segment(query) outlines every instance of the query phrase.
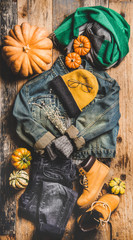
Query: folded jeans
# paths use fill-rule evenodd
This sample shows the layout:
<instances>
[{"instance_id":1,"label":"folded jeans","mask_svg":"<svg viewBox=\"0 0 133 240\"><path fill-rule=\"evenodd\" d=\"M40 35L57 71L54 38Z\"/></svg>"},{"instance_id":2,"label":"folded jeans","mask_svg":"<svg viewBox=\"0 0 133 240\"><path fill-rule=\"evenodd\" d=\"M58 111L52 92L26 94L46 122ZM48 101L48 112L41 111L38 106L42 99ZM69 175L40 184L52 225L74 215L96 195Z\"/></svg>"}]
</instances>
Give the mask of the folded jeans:
<instances>
[{"instance_id":1,"label":"folded jeans","mask_svg":"<svg viewBox=\"0 0 133 240\"><path fill-rule=\"evenodd\" d=\"M67 161L62 161L62 159L57 159L54 161L50 161L45 158L41 157L40 159L36 158L34 162L33 160L31 171L31 175L30 179L29 184L26 190L21 196L19 200L19 215L29 220L33 221L36 225L39 232L44 232L51 235L51 234L56 237L63 235L67 222L72 212L75 203L77 198L77 193L72 190L72 181L74 180L76 172L76 167L72 163L70 159L65 160Z\"/></svg>"}]
</instances>

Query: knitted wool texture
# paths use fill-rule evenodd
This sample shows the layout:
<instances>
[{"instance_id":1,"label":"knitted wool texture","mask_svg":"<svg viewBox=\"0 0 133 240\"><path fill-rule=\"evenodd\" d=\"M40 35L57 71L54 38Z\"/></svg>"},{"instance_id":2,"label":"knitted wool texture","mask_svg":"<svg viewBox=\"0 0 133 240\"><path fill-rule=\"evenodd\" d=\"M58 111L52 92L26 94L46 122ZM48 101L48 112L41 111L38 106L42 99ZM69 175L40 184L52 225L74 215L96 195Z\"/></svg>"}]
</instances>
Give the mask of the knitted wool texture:
<instances>
[{"instance_id":1,"label":"knitted wool texture","mask_svg":"<svg viewBox=\"0 0 133 240\"><path fill-rule=\"evenodd\" d=\"M57 40L58 44L59 44L64 48L74 39L78 37L79 33L79 28L83 25L87 23L98 23L101 27L103 32L103 36L98 36L91 28L90 35L91 40L92 38L91 44L92 44L95 56L95 67L99 66L104 69L111 67L112 65L119 64L129 51L128 43L130 35L130 26L122 16L114 10L100 6L96 6L94 7L85 7L79 8L72 14L68 16L54 32L55 36L55 41ZM110 35L111 41L106 40L106 36L107 30ZM105 36L104 33L104 29L106 29Z\"/></svg>"},{"instance_id":2,"label":"knitted wool texture","mask_svg":"<svg viewBox=\"0 0 133 240\"><path fill-rule=\"evenodd\" d=\"M83 70L79 69L81 70L76 70L67 74L63 76L61 76L72 95L80 110L82 111L82 109L86 106L96 97L98 90L98 83L96 77L90 72L86 70ZM79 84L77 87L75 82L75 85L76 87L69 87L69 81L67 80L78 80ZM84 86L87 84L90 88L90 92L84 92L88 89ZM85 85L81 86L80 83L86 84ZM82 90L82 86L83 86L83 87L85 91Z\"/></svg>"},{"instance_id":3,"label":"knitted wool texture","mask_svg":"<svg viewBox=\"0 0 133 240\"><path fill-rule=\"evenodd\" d=\"M62 76L59 76L55 78L51 81L51 86L56 92L65 108L66 108L67 112L70 117L74 117L80 113L84 107L85 107L96 97L98 90L98 82L95 76L90 72L86 70L82 69L78 69Z\"/></svg>"}]
</instances>

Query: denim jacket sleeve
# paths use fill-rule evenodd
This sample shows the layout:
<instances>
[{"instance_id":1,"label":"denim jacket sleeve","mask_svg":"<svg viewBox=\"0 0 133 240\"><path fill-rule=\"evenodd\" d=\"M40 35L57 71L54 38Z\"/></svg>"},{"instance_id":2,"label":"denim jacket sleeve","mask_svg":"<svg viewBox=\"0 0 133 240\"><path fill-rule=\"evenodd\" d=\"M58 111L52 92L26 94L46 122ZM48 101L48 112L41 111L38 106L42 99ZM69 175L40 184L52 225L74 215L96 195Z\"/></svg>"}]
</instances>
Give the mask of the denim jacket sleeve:
<instances>
[{"instance_id":1,"label":"denim jacket sleeve","mask_svg":"<svg viewBox=\"0 0 133 240\"><path fill-rule=\"evenodd\" d=\"M26 86L25 84L18 94L14 105L13 114L14 116L17 120L17 128L16 130L21 139L23 140L31 146L38 150L41 150L45 148L55 137L55 136L48 131L40 124L33 118L28 102L28 92L26 88Z\"/></svg>"},{"instance_id":2,"label":"denim jacket sleeve","mask_svg":"<svg viewBox=\"0 0 133 240\"><path fill-rule=\"evenodd\" d=\"M99 83L99 90L97 95L93 102L86 107L79 116L76 120L76 126L79 130L79 136L82 136L85 140L86 142L106 133L118 126L118 122L120 117L119 106L119 92L120 88L118 84L115 80L110 78L104 79L104 81L100 78L98 79ZM96 77L96 72L95 75Z\"/></svg>"}]
</instances>

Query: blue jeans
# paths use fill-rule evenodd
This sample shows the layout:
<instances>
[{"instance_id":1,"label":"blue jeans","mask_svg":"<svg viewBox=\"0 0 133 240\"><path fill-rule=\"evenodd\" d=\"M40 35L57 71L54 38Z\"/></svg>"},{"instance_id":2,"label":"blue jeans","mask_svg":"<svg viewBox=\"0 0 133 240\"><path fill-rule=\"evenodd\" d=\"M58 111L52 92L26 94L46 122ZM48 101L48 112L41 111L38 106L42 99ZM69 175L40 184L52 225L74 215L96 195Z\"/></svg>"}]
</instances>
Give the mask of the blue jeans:
<instances>
[{"instance_id":1,"label":"blue jeans","mask_svg":"<svg viewBox=\"0 0 133 240\"><path fill-rule=\"evenodd\" d=\"M31 171L30 181L28 186L26 190L19 200L19 215L24 217L34 222L36 225L39 232L51 235L55 237L60 237L63 235L68 220L71 215L73 208L77 198L77 193L72 190L72 182L74 179L76 174L76 170L75 165L73 165L70 159L65 160L59 159L52 161L47 160L46 156L35 156L32 166Z\"/></svg>"}]
</instances>

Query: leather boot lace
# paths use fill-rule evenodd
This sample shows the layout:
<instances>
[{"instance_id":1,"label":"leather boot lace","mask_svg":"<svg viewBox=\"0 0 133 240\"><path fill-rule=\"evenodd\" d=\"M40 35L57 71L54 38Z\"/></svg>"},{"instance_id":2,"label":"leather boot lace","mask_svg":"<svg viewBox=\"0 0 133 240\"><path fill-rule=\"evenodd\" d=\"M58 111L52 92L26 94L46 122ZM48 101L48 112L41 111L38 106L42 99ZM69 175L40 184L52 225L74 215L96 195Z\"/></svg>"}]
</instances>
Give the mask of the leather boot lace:
<instances>
[{"instance_id":1,"label":"leather boot lace","mask_svg":"<svg viewBox=\"0 0 133 240\"><path fill-rule=\"evenodd\" d=\"M88 180L83 169L81 167L79 170L80 181L79 181L81 185L85 188L88 188Z\"/></svg>"},{"instance_id":2,"label":"leather boot lace","mask_svg":"<svg viewBox=\"0 0 133 240\"><path fill-rule=\"evenodd\" d=\"M109 205L108 204L101 201L96 201L92 203L91 206L91 212L95 207L99 206L103 206L109 213L108 218L105 220L94 218L98 223L99 221L99 226L100 224L103 228L105 224L109 224L110 228L110 240L112 240L112 225L110 221L109 222L111 215L111 209ZM98 225L97 229L99 227Z\"/></svg>"},{"instance_id":3,"label":"leather boot lace","mask_svg":"<svg viewBox=\"0 0 133 240\"><path fill-rule=\"evenodd\" d=\"M111 215L111 209L109 205L108 204L101 201L96 201L91 204L91 209L92 211L95 207L100 206L104 207L109 213L108 218L106 220L98 219L95 218L96 221L100 222L101 226L102 225L105 223L109 222Z\"/></svg>"}]
</instances>

